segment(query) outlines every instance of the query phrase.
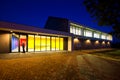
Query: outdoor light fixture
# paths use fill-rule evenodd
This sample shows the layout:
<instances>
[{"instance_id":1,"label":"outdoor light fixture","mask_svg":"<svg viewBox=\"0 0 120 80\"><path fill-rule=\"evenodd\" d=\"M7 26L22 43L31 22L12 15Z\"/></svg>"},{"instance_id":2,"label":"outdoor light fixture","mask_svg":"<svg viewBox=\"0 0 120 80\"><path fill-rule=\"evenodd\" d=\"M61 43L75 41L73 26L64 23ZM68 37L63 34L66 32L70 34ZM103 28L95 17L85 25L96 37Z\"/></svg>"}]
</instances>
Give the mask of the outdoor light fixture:
<instances>
[{"instance_id":1,"label":"outdoor light fixture","mask_svg":"<svg viewBox=\"0 0 120 80\"><path fill-rule=\"evenodd\" d=\"M12 32L14 31L9 31Z\"/></svg>"},{"instance_id":2,"label":"outdoor light fixture","mask_svg":"<svg viewBox=\"0 0 120 80\"><path fill-rule=\"evenodd\" d=\"M78 38L74 38L74 42L77 43L79 42Z\"/></svg>"},{"instance_id":3,"label":"outdoor light fixture","mask_svg":"<svg viewBox=\"0 0 120 80\"><path fill-rule=\"evenodd\" d=\"M102 44L105 44L105 41L103 41Z\"/></svg>"},{"instance_id":4,"label":"outdoor light fixture","mask_svg":"<svg viewBox=\"0 0 120 80\"><path fill-rule=\"evenodd\" d=\"M99 41L97 40L96 39L95 44L99 44Z\"/></svg>"},{"instance_id":5,"label":"outdoor light fixture","mask_svg":"<svg viewBox=\"0 0 120 80\"><path fill-rule=\"evenodd\" d=\"M87 41L86 39L86 43L90 43L92 42L88 39Z\"/></svg>"},{"instance_id":6,"label":"outdoor light fixture","mask_svg":"<svg viewBox=\"0 0 120 80\"><path fill-rule=\"evenodd\" d=\"M110 43L111 42L107 42L108 46Z\"/></svg>"}]
</instances>

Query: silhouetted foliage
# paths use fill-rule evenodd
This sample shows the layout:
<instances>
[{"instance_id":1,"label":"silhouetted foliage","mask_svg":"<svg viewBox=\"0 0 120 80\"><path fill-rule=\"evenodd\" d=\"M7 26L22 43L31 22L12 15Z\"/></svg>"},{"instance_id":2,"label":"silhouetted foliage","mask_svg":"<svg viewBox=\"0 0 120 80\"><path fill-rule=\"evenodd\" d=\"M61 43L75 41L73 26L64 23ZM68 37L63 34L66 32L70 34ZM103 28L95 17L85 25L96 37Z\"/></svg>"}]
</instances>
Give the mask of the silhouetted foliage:
<instances>
[{"instance_id":1,"label":"silhouetted foliage","mask_svg":"<svg viewBox=\"0 0 120 80\"><path fill-rule=\"evenodd\" d=\"M112 43L111 46L113 48L119 48L120 50L120 42L115 42L117 43Z\"/></svg>"},{"instance_id":2,"label":"silhouetted foliage","mask_svg":"<svg viewBox=\"0 0 120 80\"><path fill-rule=\"evenodd\" d=\"M92 15L90 16L96 19L94 20L98 22L98 25L103 26L112 26L112 27L114 31L110 33L118 37L119 39L120 37L120 0L84 0L84 6L85 4L87 11Z\"/></svg>"}]
</instances>

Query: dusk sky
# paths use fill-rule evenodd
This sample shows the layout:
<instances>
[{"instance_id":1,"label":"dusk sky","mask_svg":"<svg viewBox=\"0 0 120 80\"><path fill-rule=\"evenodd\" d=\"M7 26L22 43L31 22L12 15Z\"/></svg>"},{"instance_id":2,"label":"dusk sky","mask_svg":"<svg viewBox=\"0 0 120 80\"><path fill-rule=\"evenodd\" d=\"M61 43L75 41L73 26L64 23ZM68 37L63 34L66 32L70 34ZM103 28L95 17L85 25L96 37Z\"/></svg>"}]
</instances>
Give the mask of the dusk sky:
<instances>
[{"instance_id":1,"label":"dusk sky","mask_svg":"<svg viewBox=\"0 0 120 80\"><path fill-rule=\"evenodd\" d=\"M113 29L110 27L102 27L97 25L97 22L93 22L94 19L90 17L90 15L87 11L84 5L83 4L83 0L1 0L0 3L0 21L5 21L17 23L22 24L33 26L39 27L43 28L48 17L49 16L53 16L57 17L66 18L72 21L85 25L98 30L105 32L109 32Z\"/></svg>"}]
</instances>

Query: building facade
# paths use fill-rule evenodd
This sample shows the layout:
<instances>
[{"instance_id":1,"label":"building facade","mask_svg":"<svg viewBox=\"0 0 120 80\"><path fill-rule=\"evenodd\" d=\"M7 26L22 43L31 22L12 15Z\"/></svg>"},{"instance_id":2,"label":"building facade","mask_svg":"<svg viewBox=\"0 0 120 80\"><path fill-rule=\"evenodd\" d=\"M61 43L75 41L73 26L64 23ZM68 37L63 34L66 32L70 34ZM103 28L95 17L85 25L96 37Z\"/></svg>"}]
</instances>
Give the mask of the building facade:
<instances>
[{"instance_id":1,"label":"building facade","mask_svg":"<svg viewBox=\"0 0 120 80\"><path fill-rule=\"evenodd\" d=\"M39 28L28 26L12 23L0 21L0 53L8 53L17 52L21 52L23 51L23 47L22 45L24 42L25 51L27 52L31 52L48 51L70 51L84 49L88 49L105 48L110 48L110 44L112 40L112 36L109 34L92 29L73 22L68 20L68 19L53 17L49 17L47 21L44 29L40 28Z\"/></svg>"}]
</instances>

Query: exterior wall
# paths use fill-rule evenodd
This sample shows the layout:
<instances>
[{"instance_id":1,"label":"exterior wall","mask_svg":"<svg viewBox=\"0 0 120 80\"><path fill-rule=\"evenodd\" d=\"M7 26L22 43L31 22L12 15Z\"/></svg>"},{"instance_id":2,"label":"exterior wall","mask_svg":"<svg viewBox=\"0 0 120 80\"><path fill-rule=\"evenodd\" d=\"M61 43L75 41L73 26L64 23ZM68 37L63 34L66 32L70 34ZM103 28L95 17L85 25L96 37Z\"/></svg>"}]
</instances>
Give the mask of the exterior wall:
<instances>
[{"instance_id":1,"label":"exterior wall","mask_svg":"<svg viewBox=\"0 0 120 80\"><path fill-rule=\"evenodd\" d=\"M68 50L68 38L64 38L64 50Z\"/></svg>"},{"instance_id":2,"label":"exterior wall","mask_svg":"<svg viewBox=\"0 0 120 80\"><path fill-rule=\"evenodd\" d=\"M68 51L72 51L73 47L72 49L73 46L72 43L73 38L72 40L72 37L68 37Z\"/></svg>"},{"instance_id":3,"label":"exterior wall","mask_svg":"<svg viewBox=\"0 0 120 80\"><path fill-rule=\"evenodd\" d=\"M94 40L84 39L80 39L80 38L77 40L74 39L74 50L88 49L95 49L106 48L110 48L111 46L110 45L110 41L108 45L108 41L100 41Z\"/></svg>"},{"instance_id":4,"label":"exterior wall","mask_svg":"<svg viewBox=\"0 0 120 80\"><path fill-rule=\"evenodd\" d=\"M1 32L0 30L0 53L9 53L10 51L10 34L9 33Z\"/></svg>"},{"instance_id":5,"label":"exterior wall","mask_svg":"<svg viewBox=\"0 0 120 80\"><path fill-rule=\"evenodd\" d=\"M68 21L69 20L62 18L52 17L48 17L48 19L45 25L45 28L48 29L54 30L58 31L69 32L68 24L69 26Z\"/></svg>"}]
</instances>

